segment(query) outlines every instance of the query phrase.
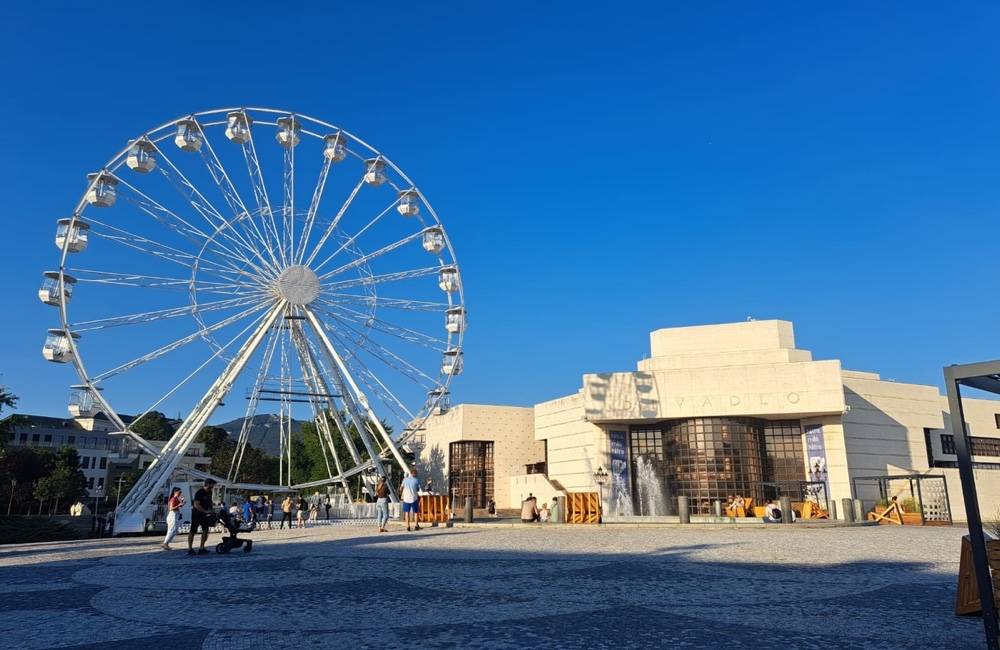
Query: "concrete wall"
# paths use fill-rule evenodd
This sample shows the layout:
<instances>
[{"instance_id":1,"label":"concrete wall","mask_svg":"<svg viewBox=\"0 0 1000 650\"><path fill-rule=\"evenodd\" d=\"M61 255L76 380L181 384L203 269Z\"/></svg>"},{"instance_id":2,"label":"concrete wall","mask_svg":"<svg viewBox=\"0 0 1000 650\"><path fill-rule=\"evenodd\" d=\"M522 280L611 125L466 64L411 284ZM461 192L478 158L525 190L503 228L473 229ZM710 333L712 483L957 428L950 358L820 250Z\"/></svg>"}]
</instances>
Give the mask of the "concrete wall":
<instances>
[{"instance_id":1,"label":"concrete wall","mask_svg":"<svg viewBox=\"0 0 1000 650\"><path fill-rule=\"evenodd\" d=\"M585 415L583 394L577 394L536 405L535 410L535 439L548 441L548 455L547 476L554 484L568 492L587 491L596 491L597 487L593 479L594 472L606 459L598 455L605 436L599 427L587 421Z\"/></svg>"},{"instance_id":2,"label":"concrete wall","mask_svg":"<svg viewBox=\"0 0 1000 650\"><path fill-rule=\"evenodd\" d=\"M449 443L463 440L494 441L494 498L501 508L510 501L510 476L524 474L526 465L544 460L545 444L534 437L534 412L533 408L487 405L462 404L441 415L433 416L427 420L423 443L418 456L418 469L422 475L432 478L437 492L446 493L448 486Z\"/></svg>"}]
</instances>

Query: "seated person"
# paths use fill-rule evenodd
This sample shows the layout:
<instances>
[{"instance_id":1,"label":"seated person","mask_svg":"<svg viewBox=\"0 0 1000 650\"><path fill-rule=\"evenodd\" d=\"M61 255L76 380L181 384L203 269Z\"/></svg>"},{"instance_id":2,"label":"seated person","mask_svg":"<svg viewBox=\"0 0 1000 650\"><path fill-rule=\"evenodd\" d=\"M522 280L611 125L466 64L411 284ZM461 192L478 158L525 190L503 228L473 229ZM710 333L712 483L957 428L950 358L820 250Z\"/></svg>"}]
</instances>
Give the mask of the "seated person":
<instances>
[{"instance_id":1,"label":"seated person","mask_svg":"<svg viewBox=\"0 0 1000 650\"><path fill-rule=\"evenodd\" d=\"M538 510L536 506L536 501L532 498L527 498L522 503L521 521L525 523L530 523L536 521L538 517Z\"/></svg>"},{"instance_id":2,"label":"seated person","mask_svg":"<svg viewBox=\"0 0 1000 650\"><path fill-rule=\"evenodd\" d=\"M539 511L539 520L544 523L549 521L550 517L550 511L548 507L547 503L543 503L542 507Z\"/></svg>"},{"instance_id":3,"label":"seated person","mask_svg":"<svg viewBox=\"0 0 1000 650\"><path fill-rule=\"evenodd\" d=\"M763 521L770 523L780 523L782 519L782 512L775 502L771 501L765 507L765 511Z\"/></svg>"}]
</instances>

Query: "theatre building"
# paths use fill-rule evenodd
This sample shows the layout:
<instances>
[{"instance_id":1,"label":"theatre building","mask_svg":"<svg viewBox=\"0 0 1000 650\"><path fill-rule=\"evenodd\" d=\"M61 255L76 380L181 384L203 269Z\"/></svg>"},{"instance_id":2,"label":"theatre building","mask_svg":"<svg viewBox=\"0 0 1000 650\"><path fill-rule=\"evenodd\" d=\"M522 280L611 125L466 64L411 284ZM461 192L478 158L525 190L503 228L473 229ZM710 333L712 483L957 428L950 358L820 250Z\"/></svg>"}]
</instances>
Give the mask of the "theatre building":
<instances>
[{"instance_id":1,"label":"theatre building","mask_svg":"<svg viewBox=\"0 0 1000 650\"><path fill-rule=\"evenodd\" d=\"M944 479L888 481L885 496L915 497L927 517L965 518L947 402L937 387L884 380L876 373L844 369L837 359L814 359L810 351L797 348L791 321L772 320L661 329L650 334L650 356L631 371L585 374L579 392L527 408L463 404L428 421L419 453L421 463L454 497L474 496L477 504L494 497L500 507L516 507L529 492L544 500L569 492L601 492L608 516L655 516L676 514L677 496L686 496L693 514L711 514L713 501L739 495L759 502L785 494L795 499L818 498L827 503L855 496L873 507L880 494L871 477L933 475ZM969 425L982 511L989 516L1000 507L1000 401L966 398L964 411ZM599 467L610 474L608 485L600 487L594 479Z\"/></svg>"}]
</instances>

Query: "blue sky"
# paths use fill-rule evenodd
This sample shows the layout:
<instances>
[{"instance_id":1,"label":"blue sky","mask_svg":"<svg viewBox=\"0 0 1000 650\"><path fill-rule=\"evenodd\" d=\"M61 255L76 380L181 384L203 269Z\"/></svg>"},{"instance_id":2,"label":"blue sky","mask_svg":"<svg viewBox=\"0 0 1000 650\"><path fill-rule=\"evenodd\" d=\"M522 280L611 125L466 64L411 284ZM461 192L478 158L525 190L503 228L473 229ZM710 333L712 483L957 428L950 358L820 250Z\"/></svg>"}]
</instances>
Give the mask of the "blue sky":
<instances>
[{"instance_id":1,"label":"blue sky","mask_svg":"<svg viewBox=\"0 0 1000 650\"><path fill-rule=\"evenodd\" d=\"M0 241L8 310L0 356L0 380L20 396L23 411L61 415L72 371L43 361L38 350L55 314L34 296L42 271L58 265L52 227L79 198L84 174L103 164L129 138L182 113L233 105L275 106L330 119L387 152L422 187L447 225L462 265L471 325L466 341L466 372L453 386L455 401L530 404L576 391L582 373L631 369L648 351L648 332L659 327L770 318L793 320L800 348L902 381L939 384L942 365L1000 357L996 265L1000 202L1000 45L994 35L1000 10L992 6L889 3L854 8L789 5L516 3L448 5L385 2L371 7L283 11L276 3L243 3L238 10L194 5L156 10L136 4L88 3L82 6L22 3L7 8L0 44L6 91L0 97L5 236Z\"/></svg>"}]
</instances>

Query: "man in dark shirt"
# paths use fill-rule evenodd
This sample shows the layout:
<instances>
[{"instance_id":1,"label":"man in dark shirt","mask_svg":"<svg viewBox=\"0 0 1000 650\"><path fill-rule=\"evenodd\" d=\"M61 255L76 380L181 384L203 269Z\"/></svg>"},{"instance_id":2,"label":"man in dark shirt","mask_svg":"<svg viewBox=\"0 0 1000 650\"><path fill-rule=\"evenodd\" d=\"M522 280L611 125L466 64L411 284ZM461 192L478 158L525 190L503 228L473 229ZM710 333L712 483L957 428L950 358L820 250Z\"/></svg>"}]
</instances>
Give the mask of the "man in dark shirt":
<instances>
[{"instance_id":1,"label":"man in dark shirt","mask_svg":"<svg viewBox=\"0 0 1000 650\"><path fill-rule=\"evenodd\" d=\"M213 517L212 489L217 482L210 478L205 480L204 486L196 492L192 501L191 520L191 525L188 536L188 555L204 554L208 553L205 547ZM200 548L196 553L193 549L193 544L196 531L201 528Z\"/></svg>"}]
</instances>

